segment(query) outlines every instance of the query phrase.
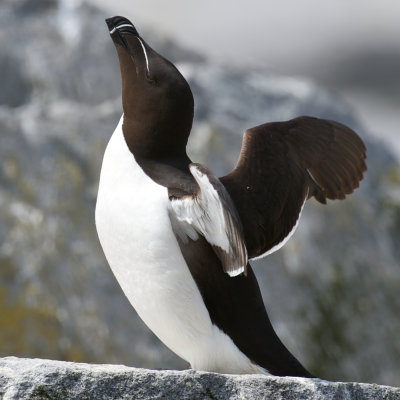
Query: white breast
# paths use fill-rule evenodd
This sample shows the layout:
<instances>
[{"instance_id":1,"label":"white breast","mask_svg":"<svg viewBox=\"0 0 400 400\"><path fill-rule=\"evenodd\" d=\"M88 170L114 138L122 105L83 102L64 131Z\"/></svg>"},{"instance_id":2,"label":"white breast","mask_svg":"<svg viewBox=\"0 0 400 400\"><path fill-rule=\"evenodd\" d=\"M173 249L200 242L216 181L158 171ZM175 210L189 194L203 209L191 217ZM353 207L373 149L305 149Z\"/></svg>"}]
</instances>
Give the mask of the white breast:
<instances>
[{"instance_id":1,"label":"white breast","mask_svg":"<svg viewBox=\"0 0 400 400\"><path fill-rule=\"evenodd\" d=\"M103 160L96 209L96 224L99 238L109 265L127 297L141 318L154 333L173 351L188 362L196 369L229 373L260 373L265 371L252 363L234 344L231 339L213 324L197 287L184 260L171 227L169 215L170 205L167 189L151 180L143 171L128 148L122 133L122 118L109 142Z\"/></svg>"}]
</instances>

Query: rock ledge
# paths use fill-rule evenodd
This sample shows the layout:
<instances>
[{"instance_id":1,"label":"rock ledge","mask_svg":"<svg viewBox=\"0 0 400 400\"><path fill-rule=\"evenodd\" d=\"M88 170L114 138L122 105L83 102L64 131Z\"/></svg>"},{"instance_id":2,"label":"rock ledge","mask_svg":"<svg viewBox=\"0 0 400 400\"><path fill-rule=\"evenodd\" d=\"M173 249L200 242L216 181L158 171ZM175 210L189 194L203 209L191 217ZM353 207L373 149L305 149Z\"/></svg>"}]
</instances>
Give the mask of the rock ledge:
<instances>
[{"instance_id":1,"label":"rock ledge","mask_svg":"<svg viewBox=\"0 0 400 400\"><path fill-rule=\"evenodd\" d=\"M36 359L25 359L13 357L0 358L0 398L5 400L18 399L77 399L81 400L88 399L191 399L229 400L244 399L283 399L287 400L302 399L346 400L351 399L371 399L400 400L400 388L381 386L373 384L329 382L316 379L274 377L259 375L225 375L192 371L158 371L134 368L118 365L98 365Z\"/></svg>"}]
</instances>

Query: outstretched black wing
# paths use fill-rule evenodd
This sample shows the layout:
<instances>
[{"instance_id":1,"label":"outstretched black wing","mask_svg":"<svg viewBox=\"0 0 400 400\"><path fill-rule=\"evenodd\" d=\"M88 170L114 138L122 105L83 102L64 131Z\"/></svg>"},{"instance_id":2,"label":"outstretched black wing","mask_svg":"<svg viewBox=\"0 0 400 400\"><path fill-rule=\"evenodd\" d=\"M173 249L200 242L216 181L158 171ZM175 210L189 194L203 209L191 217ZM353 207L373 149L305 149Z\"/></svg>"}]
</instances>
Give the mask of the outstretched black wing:
<instances>
[{"instance_id":1,"label":"outstretched black wing","mask_svg":"<svg viewBox=\"0 0 400 400\"><path fill-rule=\"evenodd\" d=\"M320 203L326 203L326 199L343 199L357 188L365 170L366 147L357 134L349 128L337 122L308 117L300 117L284 122L267 123L247 130L244 134L241 152L237 164L231 173L219 179L232 198L242 222L248 258L257 258L267 255L281 247L295 230L304 202L313 195Z\"/></svg>"}]
</instances>

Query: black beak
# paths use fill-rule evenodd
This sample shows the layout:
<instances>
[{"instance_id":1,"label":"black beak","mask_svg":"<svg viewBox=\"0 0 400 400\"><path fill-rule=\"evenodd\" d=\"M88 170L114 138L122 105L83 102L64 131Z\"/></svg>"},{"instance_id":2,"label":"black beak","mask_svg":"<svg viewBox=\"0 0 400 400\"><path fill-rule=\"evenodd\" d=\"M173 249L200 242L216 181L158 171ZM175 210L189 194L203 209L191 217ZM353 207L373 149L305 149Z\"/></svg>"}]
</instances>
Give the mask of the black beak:
<instances>
[{"instance_id":1,"label":"black beak","mask_svg":"<svg viewBox=\"0 0 400 400\"><path fill-rule=\"evenodd\" d=\"M109 29L110 35L114 42L119 44L128 49L127 45L122 34L131 34L135 36L139 36L138 32L134 26L127 18L119 16L115 16L109 18L105 20Z\"/></svg>"}]
</instances>

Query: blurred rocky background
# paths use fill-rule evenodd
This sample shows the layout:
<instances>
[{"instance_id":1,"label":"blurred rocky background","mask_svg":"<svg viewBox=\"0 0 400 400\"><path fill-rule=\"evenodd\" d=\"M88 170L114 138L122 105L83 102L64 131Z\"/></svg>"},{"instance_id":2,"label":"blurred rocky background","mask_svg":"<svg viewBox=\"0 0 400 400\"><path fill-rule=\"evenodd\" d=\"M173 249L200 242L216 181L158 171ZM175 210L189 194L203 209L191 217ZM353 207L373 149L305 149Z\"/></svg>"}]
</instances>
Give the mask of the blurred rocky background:
<instances>
[{"instance_id":1,"label":"blurred rocky background","mask_svg":"<svg viewBox=\"0 0 400 400\"><path fill-rule=\"evenodd\" d=\"M85 2L65 0L1 0L0 10L0 357L8 355L101 363L120 363L151 368L187 368L187 364L166 349L144 325L123 295L107 265L98 242L94 224L94 211L99 173L105 146L121 115L119 66L104 20L109 14ZM271 120L282 120L305 114L337 120L350 126L362 136L368 147L368 172L359 189L344 202L330 202L327 207L310 200L305 208L297 233L281 251L254 264L272 321L279 335L296 356L316 375L329 380L348 380L400 385L400 169L398 160L339 97L307 80L232 68L217 67L203 57L146 28L138 26L139 31L155 49L176 63L189 81L195 96L196 118L190 144L190 154L194 160L206 163L218 175L231 170L239 153L243 129Z\"/></svg>"}]
</instances>

